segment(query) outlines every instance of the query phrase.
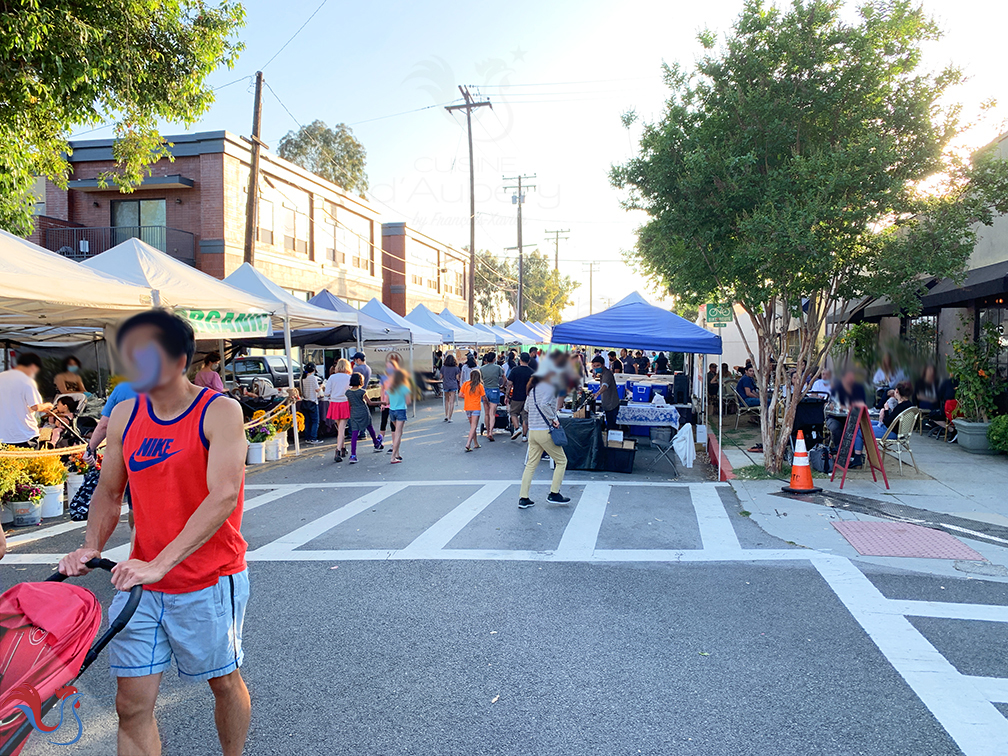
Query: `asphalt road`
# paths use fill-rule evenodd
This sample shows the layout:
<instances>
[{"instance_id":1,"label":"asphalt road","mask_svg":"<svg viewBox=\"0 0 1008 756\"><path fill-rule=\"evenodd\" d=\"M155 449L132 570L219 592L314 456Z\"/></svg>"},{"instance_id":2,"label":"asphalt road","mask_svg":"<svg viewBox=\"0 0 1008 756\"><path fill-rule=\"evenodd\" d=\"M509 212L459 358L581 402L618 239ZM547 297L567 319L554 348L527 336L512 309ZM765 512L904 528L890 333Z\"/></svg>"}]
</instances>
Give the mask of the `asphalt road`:
<instances>
[{"instance_id":1,"label":"asphalt road","mask_svg":"<svg viewBox=\"0 0 1008 756\"><path fill-rule=\"evenodd\" d=\"M475 453L462 454L462 423L444 424L427 408L408 424L403 465L389 466L387 455L363 450L361 465L333 464L326 448L249 475L244 532L249 541L252 593L245 628L245 675L254 703L248 754L525 754L936 755L986 752L984 723L985 707L965 728L955 725L943 697L920 683L917 669L897 652L907 629L952 664L951 681L1007 675L1008 622L919 617L874 626L859 597L876 594L881 606L901 601L1008 607L1006 586L977 580L954 581L877 568L860 570L871 582L845 593L847 560L815 562L815 554L770 537L744 516L731 488L706 483L700 467L673 483L661 472L628 476L571 473L565 486L573 501L567 506L546 506L548 471L542 463L533 492L537 507L520 513L515 506L523 449L503 437ZM166 753L218 754L209 689L165 675L157 711ZM103 659L80 682L84 735L75 746L49 745L36 734L24 754L113 753L115 740L114 687ZM0 569L1 584L42 579L51 569L49 556L79 544L80 529L14 546ZM106 576L96 574L84 579L107 606L112 594ZM125 542L124 525L112 545ZM969 702L970 687L956 697Z\"/></svg>"}]
</instances>

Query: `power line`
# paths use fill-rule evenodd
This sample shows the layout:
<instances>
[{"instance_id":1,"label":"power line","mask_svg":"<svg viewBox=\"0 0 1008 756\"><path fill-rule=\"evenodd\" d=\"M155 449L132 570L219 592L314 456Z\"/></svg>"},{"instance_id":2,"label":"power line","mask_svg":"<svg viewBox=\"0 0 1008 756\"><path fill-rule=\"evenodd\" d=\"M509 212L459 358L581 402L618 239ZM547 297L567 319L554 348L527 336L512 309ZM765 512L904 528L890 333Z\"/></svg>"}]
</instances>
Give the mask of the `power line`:
<instances>
[{"instance_id":1,"label":"power line","mask_svg":"<svg viewBox=\"0 0 1008 756\"><path fill-rule=\"evenodd\" d=\"M318 13L329 0L322 0L322 2L301 26L294 33L284 44L260 69L260 71L264 70L273 60L275 60L298 35Z\"/></svg>"}]
</instances>

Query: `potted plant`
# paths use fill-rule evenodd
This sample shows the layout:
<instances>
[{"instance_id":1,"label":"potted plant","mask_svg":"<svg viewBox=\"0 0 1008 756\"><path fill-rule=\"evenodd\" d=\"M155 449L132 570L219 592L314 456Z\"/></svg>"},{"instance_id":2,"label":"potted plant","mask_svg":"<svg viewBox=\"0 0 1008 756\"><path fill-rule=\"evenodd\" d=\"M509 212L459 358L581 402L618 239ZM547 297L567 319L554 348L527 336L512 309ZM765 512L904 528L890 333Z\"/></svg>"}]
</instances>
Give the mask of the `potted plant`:
<instances>
[{"instance_id":1,"label":"potted plant","mask_svg":"<svg viewBox=\"0 0 1008 756\"><path fill-rule=\"evenodd\" d=\"M24 460L20 458L11 456L0 456L0 524L6 525L13 523L13 510L9 505L9 495L14 489L17 484L24 481ZM0 452L9 449L0 444Z\"/></svg>"},{"instance_id":2,"label":"potted plant","mask_svg":"<svg viewBox=\"0 0 1008 756\"><path fill-rule=\"evenodd\" d=\"M996 359L1000 350L1000 335L996 326L988 322L982 326L977 339L958 339L951 343L953 352L947 359L947 365L950 376L957 381L956 396L959 416L955 421L958 443L966 451L977 454L995 454L988 440L988 427L996 411L995 398L1001 390L1001 382L997 376Z\"/></svg>"},{"instance_id":3,"label":"potted plant","mask_svg":"<svg viewBox=\"0 0 1008 756\"><path fill-rule=\"evenodd\" d=\"M246 430L246 434L249 444L247 452L247 464L263 464L266 460L265 445L271 434L271 428L268 423L263 423L252 426Z\"/></svg>"},{"instance_id":4,"label":"potted plant","mask_svg":"<svg viewBox=\"0 0 1008 756\"><path fill-rule=\"evenodd\" d=\"M42 502L45 494L42 487L33 482L22 479L5 496L5 502L11 507L13 514L13 526L18 527L33 525L39 525L41 521Z\"/></svg>"},{"instance_id":5,"label":"potted plant","mask_svg":"<svg viewBox=\"0 0 1008 756\"><path fill-rule=\"evenodd\" d=\"M28 458L25 467L26 474L31 481L42 488L44 492L41 516L45 518L57 517L63 514L63 506L64 484L67 478L68 471L58 456L41 456Z\"/></svg>"},{"instance_id":6,"label":"potted plant","mask_svg":"<svg viewBox=\"0 0 1008 756\"><path fill-rule=\"evenodd\" d=\"M85 460L83 454L78 454L70 457L68 461L68 474L66 484L67 503L71 502L83 483L85 474L93 467L100 469L100 463L90 464Z\"/></svg>"}]
</instances>

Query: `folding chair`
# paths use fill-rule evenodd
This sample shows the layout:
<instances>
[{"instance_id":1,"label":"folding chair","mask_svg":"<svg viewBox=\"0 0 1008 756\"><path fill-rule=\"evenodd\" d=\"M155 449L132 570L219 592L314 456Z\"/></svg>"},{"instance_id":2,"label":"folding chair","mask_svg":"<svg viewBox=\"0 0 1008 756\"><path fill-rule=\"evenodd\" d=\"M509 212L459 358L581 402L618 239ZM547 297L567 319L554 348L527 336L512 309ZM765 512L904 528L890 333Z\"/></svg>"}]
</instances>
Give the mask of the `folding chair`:
<instances>
[{"instance_id":1,"label":"folding chair","mask_svg":"<svg viewBox=\"0 0 1008 756\"><path fill-rule=\"evenodd\" d=\"M883 466L884 466L886 452L895 453L899 461L901 476L902 474L902 453L908 453L915 469L919 474L919 469L914 459L910 444L910 440L921 413L920 408L909 408L899 415L887 429L884 435L879 441Z\"/></svg>"},{"instance_id":2,"label":"folding chair","mask_svg":"<svg viewBox=\"0 0 1008 756\"><path fill-rule=\"evenodd\" d=\"M650 466L649 469L654 469L663 458L672 466L674 477L678 478L678 471L674 459L673 450L674 435L667 443L654 440L651 441L652 446L660 450L660 452Z\"/></svg>"},{"instance_id":3,"label":"folding chair","mask_svg":"<svg viewBox=\"0 0 1008 756\"><path fill-rule=\"evenodd\" d=\"M753 406L748 405L738 388L737 383L734 388L737 399L738 409L736 416L736 431L738 427L739 420L743 414L752 415L760 415L760 404Z\"/></svg>"}]
</instances>

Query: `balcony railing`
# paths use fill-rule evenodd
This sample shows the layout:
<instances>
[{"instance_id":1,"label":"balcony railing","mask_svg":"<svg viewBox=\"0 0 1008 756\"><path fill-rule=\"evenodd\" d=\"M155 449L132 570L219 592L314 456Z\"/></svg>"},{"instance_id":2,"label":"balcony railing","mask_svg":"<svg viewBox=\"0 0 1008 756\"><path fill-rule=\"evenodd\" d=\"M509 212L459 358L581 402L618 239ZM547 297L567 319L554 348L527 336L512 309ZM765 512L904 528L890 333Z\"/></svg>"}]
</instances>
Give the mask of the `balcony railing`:
<instances>
[{"instance_id":1,"label":"balcony railing","mask_svg":"<svg viewBox=\"0 0 1008 756\"><path fill-rule=\"evenodd\" d=\"M44 246L48 249L73 260L81 261L95 256L131 238L137 238L177 259L195 265L195 245L194 234L182 230L160 226L122 226L118 227L73 227L44 229Z\"/></svg>"}]
</instances>

